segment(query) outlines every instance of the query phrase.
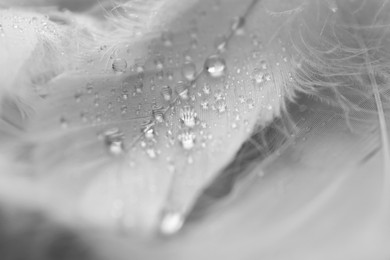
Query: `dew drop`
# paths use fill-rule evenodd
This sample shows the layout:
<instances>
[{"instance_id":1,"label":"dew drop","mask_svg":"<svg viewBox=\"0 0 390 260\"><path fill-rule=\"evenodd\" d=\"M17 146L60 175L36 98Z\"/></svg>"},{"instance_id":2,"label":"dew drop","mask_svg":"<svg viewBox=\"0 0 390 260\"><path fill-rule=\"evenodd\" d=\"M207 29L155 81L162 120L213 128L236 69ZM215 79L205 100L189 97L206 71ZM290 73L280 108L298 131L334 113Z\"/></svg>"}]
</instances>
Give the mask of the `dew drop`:
<instances>
[{"instance_id":1,"label":"dew drop","mask_svg":"<svg viewBox=\"0 0 390 260\"><path fill-rule=\"evenodd\" d=\"M171 101L173 92L170 86L163 86L161 90L161 94L164 100L168 102L169 101Z\"/></svg>"},{"instance_id":2,"label":"dew drop","mask_svg":"<svg viewBox=\"0 0 390 260\"><path fill-rule=\"evenodd\" d=\"M153 159L157 158L157 154L156 150L152 148L148 148L147 150L146 148L146 154L152 159Z\"/></svg>"},{"instance_id":3,"label":"dew drop","mask_svg":"<svg viewBox=\"0 0 390 260\"><path fill-rule=\"evenodd\" d=\"M182 227L184 222L184 218L183 218L182 214L175 212L167 212L163 217L160 226L160 232L166 235L171 235L178 232Z\"/></svg>"},{"instance_id":4,"label":"dew drop","mask_svg":"<svg viewBox=\"0 0 390 260\"><path fill-rule=\"evenodd\" d=\"M159 123L163 123L165 120L165 112L166 110L162 107L156 107L158 108L154 108L152 112L152 115L155 121Z\"/></svg>"},{"instance_id":5,"label":"dew drop","mask_svg":"<svg viewBox=\"0 0 390 260\"><path fill-rule=\"evenodd\" d=\"M138 82L135 86L135 92L139 94L141 94L143 91L143 86L144 88L143 82Z\"/></svg>"},{"instance_id":6,"label":"dew drop","mask_svg":"<svg viewBox=\"0 0 390 260\"><path fill-rule=\"evenodd\" d=\"M225 52L227 48L227 40L225 35L224 35L217 37L216 41L215 39L214 47L221 53Z\"/></svg>"},{"instance_id":7,"label":"dew drop","mask_svg":"<svg viewBox=\"0 0 390 260\"><path fill-rule=\"evenodd\" d=\"M178 95L180 99L184 100L188 100L189 98L189 85L184 82L178 82L176 86L175 90Z\"/></svg>"},{"instance_id":8,"label":"dew drop","mask_svg":"<svg viewBox=\"0 0 390 260\"><path fill-rule=\"evenodd\" d=\"M184 132L180 134L178 138L180 142L183 149L188 150L192 150L195 146L196 139L196 135L193 132L189 131L184 131Z\"/></svg>"},{"instance_id":9,"label":"dew drop","mask_svg":"<svg viewBox=\"0 0 390 260\"><path fill-rule=\"evenodd\" d=\"M142 124L142 126L141 131L147 139L153 139L155 137L154 122L152 121L147 121Z\"/></svg>"},{"instance_id":10,"label":"dew drop","mask_svg":"<svg viewBox=\"0 0 390 260\"><path fill-rule=\"evenodd\" d=\"M185 106L181 109L180 114L180 119L183 124L187 127L191 128L195 127L197 119L197 115L195 111L192 107L188 106Z\"/></svg>"},{"instance_id":11,"label":"dew drop","mask_svg":"<svg viewBox=\"0 0 390 260\"><path fill-rule=\"evenodd\" d=\"M209 101L205 100L202 100L200 104L202 109L204 110L208 110L209 108Z\"/></svg>"},{"instance_id":12,"label":"dew drop","mask_svg":"<svg viewBox=\"0 0 390 260\"><path fill-rule=\"evenodd\" d=\"M244 33L245 19L244 17L234 17L231 26L231 30L236 33L236 34L241 35Z\"/></svg>"},{"instance_id":13,"label":"dew drop","mask_svg":"<svg viewBox=\"0 0 390 260\"><path fill-rule=\"evenodd\" d=\"M211 91L210 86L206 84L206 85L203 86L202 90L205 95L210 95Z\"/></svg>"},{"instance_id":14,"label":"dew drop","mask_svg":"<svg viewBox=\"0 0 390 260\"><path fill-rule=\"evenodd\" d=\"M196 67L194 63L192 62L187 62L183 65L182 70L182 74L185 79L189 81L194 81L196 77Z\"/></svg>"},{"instance_id":15,"label":"dew drop","mask_svg":"<svg viewBox=\"0 0 390 260\"><path fill-rule=\"evenodd\" d=\"M65 129L68 128L69 124L67 119L63 116L61 117L60 118L60 123L61 127Z\"/></svg>"},{"instance_id":16,"label":"dew drop","mask_svg":"<svg viewBox=\"0 0 390 260\"><path fill-rule=\"evenodd\" d=\"M173 34L169 32L164 32L161 37L161 40L165 47L171 47L173 44Z\"/></svg>"},{"instance_id":17,"label":"dew drop","mask_svg":"<svg viewBox=\"0 0 390 260\"><path fill-rule=\"evenodd\" d=\"M263 83L265 79L264 78L264 72L258 68L255 68L252 73L252 78L254 82L254 83L259 84Z\"/></svg>"},{"instance_id":18,"label":"dew drop","mask_svg":"<svg viewBox=\"0 0 390 260\"><path fill-rule=\"evenodd\" d=\"M255 108L255 103L253 99L252 98L248 98L247 101L248 108L251 110Z\"/></svg>"},{"instance_id":19,"label":"dew drop","mask_svg":"<svg viewBox=\"0 0 390 260\"><path fill-rule=\"evenodd\" d=\"M223 100L218 100L217 102L216 100L215 106L215 110L216 108L217 112L221 114L226 112L227 108L227 105L225 101Z\"/></svg>"},{"instance_id":20,"label":"dew drop","mask_svg":"<svg viewBox=\"0 0 390 260\"><path fill-rule=\"evenodd\" d=\"M115 128L107 130L104 134L104 141L107 151L112 155L117 156L123 154L124 150L124 137L123 132L116 128Z\"/></svg>"},{"instance_id":21,"label":"dew drop","mask_svg":"<svg viewBox=\"0 0 390 260\"><path fill-rule=\"evenodd\" d=\"M115 72L120 73L122 73L126 71L128 65L126 60L122 58L118 58L114 60L112 64L112 68Z\"/></svg>"},{"instance_id":22,"label":"dew drop","mask_svg":"<svg viewBox=\"0 0 390 260\"><path fill-rule=\"evenodd\" d=\"M212 55L206 59L204 66L205 71L209 74L208 75L214 78L218 78L224 76L226 71L226 64L225 60L221 57L217 55Z\"/></svg>"}]
</instances>

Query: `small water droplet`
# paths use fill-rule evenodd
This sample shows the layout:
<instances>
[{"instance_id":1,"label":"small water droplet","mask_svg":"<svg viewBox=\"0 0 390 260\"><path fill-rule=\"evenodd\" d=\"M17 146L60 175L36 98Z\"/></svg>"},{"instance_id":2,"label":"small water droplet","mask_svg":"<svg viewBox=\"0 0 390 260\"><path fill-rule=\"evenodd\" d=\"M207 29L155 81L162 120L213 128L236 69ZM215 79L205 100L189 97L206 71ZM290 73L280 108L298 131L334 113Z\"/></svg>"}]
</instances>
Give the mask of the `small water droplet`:
<instances>
[{"instance_id":1,"label":"small water droplet","mask_svg":"<svg viewBox=\"0 0 390 260\"><path fill-rule=\"evenodd\" d=\"M209 108L209 101L207 100L202 100L200 104L202 109L204 110L208 110Z\"/></svg>"},{"instance_id":2,"label":"small water droplet","mask_svg":"<svg viewBox=\"0 0 390 260\"><path fill-rule=\"evenodd\" d=\"M195 127L197 119L197 115L195 111L192 107L188 106L185 106L181 109L180 114L180 119L183 124L187 127L191 128Z\"/></svg>"},{"instance_id":3,"label":"small water droplet","mask_svg":"<svg viewBox=\"0 0 390 260\"><path fill-rule=\"evenodd\" d=\"M204 66L205 71L209 74L208 75L214 78L218 78L224 76L226 71L226 64L225 60L221 57L217 55L212 55L206 59Z\"/></svg>"},{"instance_id":4,"label":"small water droplet","mask_svg":"<svg viewBox=\"0 0 390 260\"><path fill-rule=\"evenodd\" d=\"M160 232L166 235L171 235L178 232L182 227L184 222L184 220L183 215L177 212L167 212L163 217L160 226Z\"/></svg>"},{"instance_id":5,"label":"small water droplet","mask_svg":"<svg viewBox=\"0 0 390 260\"><path fill-rule=\"evenodd\" d=\"M261 69L266 70L268 69L268 65L266 60L261 60L260 63Z\"/></svg>"},{"instance_id":6,"label":"small water droplet","mask_svg":"<svg viewBox=\"0 0 390 260\"><path fill-rule=\"evenodd\" d=\"M214 97L216 101L221 100L225 99L224 98L224 94L222 90L219 90L215 92Z\"/></svg>"},{"instance_id":7,"label":"small water droplet","mask_svg":"<svg viewBox=\"0 0 390 260\"><path fill-rule=\"evenodd\" d=\"M178 138L180 142L182 147L186 150L192 150L195 146L196 139L196 135L192 132L190 131L184 131L184 132L180 134Z\"/></svg>"},{"instance_id":8,"label":"small water droplet","mask_svg":"<svg viewBox=\"0 0 390 260\"><path fill-rule=\"evenodd\" d=\"M210 95L211 91L211 90L210 86L206 84L206 85L203 86L202 90L205 95Z\"/></svg>"},{"instance_id":9,"label":"small water droplet","mask_svg":"<svg viewBox=\"0 0 390 260\"><path fill-rule=\"evenodd\" d=\"M170 32L163 32L161 36L161 40L165 47L171 47L173 44L173 34Z\"/></svg>"},{"instance_id":10,"label":"small water droplet","mask_svg":"<svg viewBox=\"0 0 390 260\"><path fill-rule=\"evenodd\" d=\"M75 99L77 103L80 103L81 101L82 93L79 91L77 91L74 96Z\"/></svg>"},{"instance_id":11,"label":"small water droplet","mask_svg":"<svg viewBox=\"0 0 390 260\"><path fill-rule=\"evenodd\" d=\"M141 131L147 139L153 139L155 136L155 132L154 127L155 123L154 122L150 120L151 121L147 121L142 124Z\"/></svg>"},{"instance_id":12,"label":"small water droplet","mask_svg":"<svg viewBox=\"0 0 390 260\"><path fill-rule=\"evenodd\" d=\"M244 33L245 19L244 17L234 17L231 26L231 30L236 33L236 34L241 35Z\"/></svg>"},{"instance_id":13,"label":"small water droplet","mask_svg":"<svg viewBox=\"0 0 390 260\"><path fill-rule=\"evenodd\" d=\"M175 90L178 95L180 99L184 100L188 100L189 98L189 85L184 82L178 82L176 86Z\"/></svg>"},{"instance_id":14,"label":"small water droplet","mask_svg":"<svg viewBox=\"0 0 390 260\"><path fill-rule=\"evenodd\" d=\"M135 86L135 92L139 94L141 94L143 92L143 88L144 88L143 82L138 82Z\"/></svg>"},{"instance_id":15,"label":"small water droplet","mask_svg":"<svg viewBox=\"0 0 390 260\"><path fill-rule=\"evenodd\" d=\"M227 108L227 105L225 101L223 100L219 100L217 101L216 101L215 105L215 109L216 109L218 113L222 114L222 113L226 112Z\"/></svg>"},{"instance_id":16,"label":"small water droplet","mask_svg":"<svg viewBox=\"0 0 390 260\"><path fill-rule=\"evenodd\" d=\"M68 120L63 116L61 117L60 118L60 123L61 127L65 129L68 128L69 124Z\"/></svg>"},{"instance_id":17,"label":"small water droplet","mask_svg":"<svg viewBox=\"0 0 390 260\"><path fill-rule=\"evenodd\" d=\"M258 68L255 68L252 73L252 78L255 84L259 84L263 83L265 79L264 78L264 72Z\"/></svg>"},{"instance_id":18,"label":"small water droplet","mask_svg":"<svg viewBox=\"0 0 390 260\"><path fill-rule=\"evenodd\" d=\"M214 45L217 50L221 53L225 52L227 48L227 40L225 35L224 35L217 37L217 39L215 41Z\"/></svg>"},{"instance_id":19,"label":"small water droplet","mask_svg":"<svg viewBox=\"0 0 390 260\"><path fill-rule=\"evenodd\" d=\"M112 155L117 156L123 154L124 150L124 134L119 129L115 128L107 130L104 134L104 141L107 151Z\"/></svg>"},{"instance_id":20,"label":"small water droplet","mask_svg":"<svg viewBox=\"0 0 390 260\"><path fill-rule=\"evenodd\" d=\"M151 148L147 148L149 149L146 149L146 154L152 159L153 159L157 158L157 154L158 155L155 149Z\"/></svg>"},{"instance_id":21,"label":"small water droplet","mask_svg":"<svg viewBox=\"0 0 390 260\"><path fill-rule=\"evenodd\" d=\"M161 94L164 100L168 102L169 101L171 101L173 92L170 86L163 86L161 90Z\"/></svg>"},{"instance_id":22,"label":"small water droplet","mask_svg":"<svg viewBox=\"0 0 390 260\"><path fill-rule=\"evenodd\" d=\"M126 60L122 58L118 58L114 60L112 64L112 68L115 72L120 73L122 73L126 71L128 65Z\"/></svg>"},{"instance_id":23,"label":"small water droplet","mask_svg":"<svg viewBox=\"0 0 390 260\"><path fill-rule=\"evenodd\" d=\"M255 103L253 99L252 98L248 98L247 101L248 108L251 110L255 108Z\"/></svg>"},{"instance_id":24,"label":"small water droplet","mask_svg":"<svg viewBox=\"0 0 390 260\"><path fill-rule=\"evenodd\" d=\"M192 62L185 62L185 63L182 68L182 74L185 79L189 81L194 81L196 77L196 65Z\"/></svg>"},{"instance_id":25,"label":"small water droplet","mask_svg":"<svg viewBox=\"0 0 390 260\"><path fill-rule=\"evenodd\" d=\"M159 123L163 123L165 120L165 113L166 109L162 107L157 107L152 110L152 115L155 121Z\"/></svg>"}]
</instances>

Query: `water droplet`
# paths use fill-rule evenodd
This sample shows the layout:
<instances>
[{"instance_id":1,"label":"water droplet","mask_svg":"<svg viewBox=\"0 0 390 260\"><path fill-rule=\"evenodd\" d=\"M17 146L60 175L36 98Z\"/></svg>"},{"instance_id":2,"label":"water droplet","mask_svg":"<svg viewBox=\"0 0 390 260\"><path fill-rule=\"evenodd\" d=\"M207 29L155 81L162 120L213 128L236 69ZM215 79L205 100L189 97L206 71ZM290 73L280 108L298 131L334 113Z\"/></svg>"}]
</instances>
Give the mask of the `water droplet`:
<instances>
[{"instance_id":1,"label":"water droplet","mask_svg":"<svg viewBox=\"0 0 390 260\"><path fill-rule=\"evenodd\" d=\"M202 100L200 104L202 109L204 110L208 110L209 108L209 101L205 100Z\"/></svg>"},{"instance_id":2,"label":"water droplet","mask_svg":"<svg viewBox=\"0 0 390 260\"><path fill-rule=\"evenodd\" d=\"M146 154L152 159L153 159L157 158L157 154L156 150L152 148L148 148L147 150L146 148Z\"/></svg>"},{"instance_id":3,"label":"water droplet","mask_svg":"<svg viewBox=\"0 0 390 260\"><path fill-rule=\"evenodd\" d=\"M173 34L170 32L163 32L161 36L161 40L165 47L171 47L173 44Z\"/></svg>"},{"instance_id":4,"label":"water droplet","mask_svg":"<svg viewBox=\"0 0 390 260\"><path fill-rule=\"evenodd\" d=\"M204 66L205 71L209 74L208 75L214 78L218 78L224 76L226 71L226 64L225 60L221 57L217 55L212 55L206 59Z\"/></svg>"},{"instance_id":5,"label":"water droplet","mask_svg":"<svg viewBox=\"0 0 390 260\"><path fill-rule=\"evenodd\" d=\"M116 128L112 128L114 129L107 130L104 134L104 142L108 152L112 155L117 156L123 154L124 150L124 137L123 132Z\"/></svg>"},{"instance_id":6,"label":"water droplet","mask_svg":"<svg viewBox=\"0 0 390 260\"><path fill-rule=\"evenodd\" d=\"M187 62L183 65L182 70L182 74L185 79L189 81L194 81L196 77L196 67L194 63L192 62Z\"/></svg>"},{"instance_id":7,"label":"water droplet","mask_svg":"<svg viewBox=\"0 0 390 260\"><path fill-rule=\"evenodd\" d=\"M165 60L163 56L157 56L154 60L155 65L157 70L163 70L164 66L164 64Z\"/></svg>"},{"instance_id":8,"label":"water droplet","mask_svg":"<svg viewBox=\"0 0 390 260\"><path fill-rule=\"evenodd\" d=\"M69 124L67 119L63 116L61 117L60 118L60 123L61 127L65 129L68 128Z\"/></svg>"},{"instance_id":9,"label":"water droplet","mask_svg":"<svg viewBox=\"0 0 390 260\"><path fill-rule=\"evenodd\" d=\"M182 228L184 221L183 215L177 212L167 212L163 217L160 226L160 232L166 235L171 235L177 232Z\"/></svg>"},{"instance_id":10,"label":"water droplet","mask_svg":"<svg viewBox=\"0 0 390 260\"><path fill-rule=\"evenodd\" d=\"M241 35L244 33L245 19L244 17L234 17L231 26L231 30L236 33L236 34Z\"/></svg>"},{"instance_id":11,"label":"water droplet","mask_svg":"<svg viewBox=\"0 0 390 260\"><path fill-rule=\"evenodd\" d=\"M254 83L259 84L263 83L265 79L264 78L264 72L258 68L255 68L252 73L252 78L254 82Z\"/></svg>"},{"instance_id":12,"label":"water droplet","mask_svg":"<svg viewBox=\"0 0 390 260\"><path fill-rule=\"evenodd\" d=\"M196 139L196 135L192 132L190 131L184 131L184 132L180 134L178 138L180 142L182 147L186 150L192 150L195 146Z\"/></svg>"},{"instance_id":13,"label":"water droplet","mask_svg":"<svg viewBox=\"0 0 390 260\"><path fill-rule=\"evenodd\" d=\"M221 53L225 52L227 48L227 40L225 35L224 35L217 37L217 39L215 41L214 45L217 50Z\"/></svg>"},{"instance_id":14,"label":"water droplet","mask_svg":"<svg viewBox=\"0 0 390 260\"><path fill-rule=\"evenodd\" d=\"M154 122L152 121L147 121L142 124L141 131L147 139L153 139L155 137Z\"/></svg>"},{"instance_id":15,"label":"water droplet","mask_svg":"<svg viewBox=\"0 0 390 260\"><path fill-rule=\"evenodd\" d=\"M123 100L128 100L128 94L127 93L123 93L122 96Z\"/></svg>"},{"instance_id":16,"label":"water droplet","mask_svg":"<svg viewBox=\"0 0 390 260\"><path fill-rule=\"evenodd\" d=\"M112 64L112 68L115 72L120 73L122 73L126 71L128 65L126 60L121 58L118 58L114 60Z\"/></svg>"},{"instance_id":17,"label":"water droplet","mask_svg":"<svg viewBox=\"0 0 390 260\"><path fill-rule=\"evenodd\" d=\"M184 100L188 100L189 98L189 85L184 82L178 82L176 86L175 90L178 95L180 99Z\"/></svg>"},{"instance_id":18,"label":"water droplet","mask_svg":"<svg viewBox=\"0 0 390 260\"><path fill-rule=\"evenodd\" d=\"M79 91L77 91L74 96L75 99L77 103L80 103L81 101L82 93Z\"/></svg>"},{"instance_id":19,"label":"water droplet","mask_svg":"<svg viewBox=\"0 0 390 260\"><path fill-rule=\"evenodd\" d=\"M215 105L215 109L216 109L218 113L222 114L222 113L226 112L227 108L227 105L225 101L223 100L219 100L217 101L216 101Z\"/></svg>"},{"instance_id":20,"label":"water droplet","mask_svg":"<svg viewBox=\"0 0 390 260\"><path fill-rule=\"evenodd\" d=\"M206 84L206 85L203 86L202 90L205 95L210 95L211 91L211 90L210 86Z\"/></svg>"},{"instance_id":21,"label":"water droplet","mask_svg":"<svg viewBox=\"0 0 390 260\"><path fill-rule=\"evenodd\" d=\"M334 13L336 13L338 10L338 6L336 1L334 0L329 0L328 3L329 9Z\"/></svg>"},{"instance_id":22,"label":"water droplet","mask_svg":"<svg viewBox=\"0 0 390 260\"><path fill-rule=\"evenodd\" d=\"M266 61L267 60L261 60L260 63L261 69L266 70L268 69L268 65Z\"/></svg>"},{"instance_id":23,"label":"water droplet","mask_svg":"<svg viewBox=\"0 0 390 260\"><path fill-rule=\"evenodd\" d=\"M270 73L268 72L267 71L264 75L264 80L268 82L272 80L272 77Z\"/></svg>"},{"instance_id":24,"label":"water droplet","mask_svg":"<svg viewBox=\"0 0 390 260\"><path fill-rule=\"evenodd\" d=\"M252 98L248 98L247 101L248 108L251 110L255 108L255 103L253 99Z\"/></svg>"},{"instance_id":25,"label":"water droplet","mask_svg":"<svg viewBox=\"0 0 390 260\"><path fill-rule=\"evenodd\" d=\"M170 86L163 86L161 90L161 94L164 100L168 102L169 101L171 101L173 92Z\"/></svg>"},{"instance_id":26,"label":"water droplet","mask_svg":"<svg viewBox=\"0 0 390 260\"><path fill-rule=\"evenodd\" d=\"M157 107L152 110L152 115L155 121L159 123L161 123L165 121L165 115L166 109L165 109L162 107Z\"/></svg>"},{"instance_id":27,"label":"water droplet","mask_svg":"<svg viewBox=\"0 0 390 260\"><path fill-rule=\"evenodd\" d=\"M141 94L143 91L143 86L144 88L143 82L138 82L135 86L135 92L139 94Z\"/></svg>"},{"instance_id":28,"label":"water droplet","mask_svg":"<svg viewBox=\"0 0 390 260\"><path fill-rule=\"evenodd\" d=\"M195 111L192 107L188 106L184 106L180 111L180 119L183 124L187 127L191 128L195 127L197 119L197 115Z\"/></svg>"},{"instance_id":29,"label":"water droplet","mask_svg":"<svg viewBox=\"0 0 390 260\"><path fill-rule=\"evenodd\" d=\"M224 94L222 90L218 90L214 95L214 97L216 101L224 99Z\"/></svg>"}]
</instances>

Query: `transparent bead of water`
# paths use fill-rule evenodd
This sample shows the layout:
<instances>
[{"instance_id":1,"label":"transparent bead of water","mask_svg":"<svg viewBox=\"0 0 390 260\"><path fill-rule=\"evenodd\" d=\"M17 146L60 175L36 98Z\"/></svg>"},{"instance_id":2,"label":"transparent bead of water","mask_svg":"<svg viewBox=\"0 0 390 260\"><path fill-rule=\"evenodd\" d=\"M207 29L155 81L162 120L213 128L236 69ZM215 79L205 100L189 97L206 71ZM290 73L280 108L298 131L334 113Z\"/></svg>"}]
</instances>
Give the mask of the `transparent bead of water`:
<instances>
[{"instance_id":1,"label":"transparent bead of water","mask_svg":"<svg viewBox=\"0 0 390 260\"><path fill-rule=\"evenodd\" d=\"M118 58L114 60L112 64L112 68L115 72L120 73L122 73L126 71L128 65L126 60L122 58Z\"/></svg>"},{"instance_id":2,"label":"transparent bead of water","mask_svg":"<svg viewBox=\"0 0 390 260\"><path fill-rule=\"evenodd\" d=\"M194 81L196 77L196 65L192 62L185 62L182 68L182 74L185 79L189 81Z\"/></svg>"},{"instance_id":3,"label":"transparent bead of water","mask_svg":"<svg viewBox=\"0 0 390 260\"><path fill-rule=\"evenodd\" d=\"M203 86L202 90L205 95L210 95L211 91L211 90L210 86L206 84L206 85Z\"/></svg>"},{"instance_id":4,"label":"transparent bead of water","mask_svg":"<svg viewBox=\"0 0 390 260\"><path fill-rule=\"evenodd\" d=\"M167 212L163 217L160 226L160 232L166 235L171 235L176 233L182 228L184 221L183 215L179 213L175 212Z\"/></svg>"},{"instance_id":5,"label":"transparent bead of water","mask_svg":"<svg viewBox=\"0 0 390 260\"><path fill-rule=\"evenodd\" d=\"M259 84L263 83L265 79L264 78L264 72L261 70L257 68L255 68L252 73L252 78L255 83Z\"/></svg>"},{"instance_id":6,"label":"transparent bead of water","mask_svg":"<svg viewBox=\"0 0 390 260\"><path fill-rule=\"evenodd\" d=\"M123 154L124 150L124 134L119 129L115 128L108 130L104 133L104 141L108 152L112 155L117 156Z\"/></svg>"},{"instance_id":7,"label":"transparent bead of water","mask_svg":"<svg viewBox=\"0 0 390 260\"><path fill-rule=\"evenodd\" d=\"M161 94L164 100L168 102L169 101L171 101L173 92L171 87L169 86L163 86L161 90Z\"/></svg>"},{"instance_id":8,"label":"transparent bead of water","mask_svg":"<svg viewBox=\"0 0 390 260\"><path fill-rule=\"evenodd\" d=\"M245 18L240 16L238 17L233 18L233 20L231 24L231 30L237 34L243 34L244 30L245 22Z\"/></svg>"},{"instance_id":9,"label":"transparent bead of water","mask_svg":"<svg viewBox=\"0 0 390 260\"><path fill-rule=\"evenodd\" d=\"M204 69L208 75L214 78L218 78L224 76L226 72L226 63L224 59L221 56L217 55L212 55L206 59L204 66Z\"/></svg>"},{"instance_id":10,"label":"transparent bead of water","mask_svg":"<svg viewBox=\"0 0 390 260\"><path fill-rule=\"evenodd\" d=\"M214 47L221 53L225 52L227 48L227 39L225 35L224 35L217 37L217 38L214 43Z\"/></svg>"},{"instance_id":11,"label":"transparent bead of water","mask_svg":"<svg viewBox=\"0 0 390 260\"><path fill-rule=\"evenodd\" d=\"M173 34L170 32L164 32L161 36L161 40L165 47L171 47L173 44Z\"/></svg>"},{"instance_id":12,"label":"transparent bead of water","mask_svg":"<svg viewBox=\"0 0 390 260\"><path fill-rule=\"evenodd\" d=\"M192 150L195 146L196 140L196 136L193 132L189 131L186 131L182 133L178 136L179 140L183 149L188 150Z\"/></svg>"},{"instance_id":13,"label":"transparent bead of water","mask_svg":"<svg viewBox=\"0 0 390 260\"><path fill-rule=\"evenodd\" d=\"M251 110L255 108L255 103L253 99L252 98L248 98L247 101L248 108Z\"/></svg>"},{"instance_id":14,"label":"transparent bead of water","mask_svg":"<svg viewBox=\"0 0 390 260\"><path fill-rule=\"evenodd\" d=\"M195 111L192 107L188 106L185 106L181 109L180 114L180 119L183 124L187 127L191 128L195 127L197 119L197 115Z\"/></svg>"},{"instance_id":15,"label":"transparent bead of water","mask_svg":"<svg viewBox=\"0 0 390 260\"><path fill-rule=\"evenodd\" d=\"M155 121L159 123L163 123L165 120L165 109L162 107L157 107L153 109L152 114L153 117Z\"/></svg>"},{"instance_id":16,"label":"transparent bead of water","mask_svg":"<svg viewBox=\"0 0 390 260\"><path fill-rule=\"evenodd\" d=\"M227 105L225 101L223 100L218 100L215 104L215 108L217 111L217 112L221 114L227 111Z\"/></svg>"},{"instance_id":17,"label":"transparent bead of water","mask_svg":"<svg viewBox=\"0 0 390 260\"><path fill-rule=\"evenodd\" d=\"M147 139L153 139L155 136L154 122L152 121L147 121L142 124L141 131Z\"/></svg>"},{"instance_id":18,"label":"transparent bead of water","mask_svg":"<svg viewBox=\"0 0 390 260\"><path fill-rule=\"evenodd\" d=\"M209 101L205 100L202 100L200 104L202 109L204 110L208 110L209 108Z\"/></svg>"},{"instance_id":19,"label":"transparent bead of water","mask_svg":"<svg viewBox=\"0 0 390 260\"><path fill-rule=\"evenodd\" d=\"M189 98L189 85L184 82L178 82L176 86L175 90L177 94L181 100L188 100Z\"/></svg>"}]
</instances>

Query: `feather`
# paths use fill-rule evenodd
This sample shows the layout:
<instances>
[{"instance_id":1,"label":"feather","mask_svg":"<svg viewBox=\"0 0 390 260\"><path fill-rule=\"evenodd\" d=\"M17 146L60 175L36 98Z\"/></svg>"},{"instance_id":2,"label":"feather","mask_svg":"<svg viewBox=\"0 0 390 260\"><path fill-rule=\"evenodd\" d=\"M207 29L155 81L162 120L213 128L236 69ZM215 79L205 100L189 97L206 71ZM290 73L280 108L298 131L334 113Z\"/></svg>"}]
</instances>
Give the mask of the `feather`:
<instances>
[{"instance_id":1,"label":"feather","mask_svg":"<svg viewBox=\"0 0 390 260\"><path fill-rule=\"evenodd\" d=\"M127 259L132 256L142 259L158 258L163 259L384 259L389 256L388 244L390 240L389 205L389 146L387 121L389 117L388 79L389 75L388 2L380 0L370 1L218 1L210 8L209 1L123 1L111 10L104 9L105 18L95 9L86 16L79 17L74 28L83 29L79 50L75 44L65 52L73 55L62 60L54 55L64 43L51 38L38 41L43 47L47 41L56 51L49 53L39 70L25 70L28 79L41 75L59 59L61 66L49 80L37 81L44 94L39 95L22 84L10 81L2 98L1 131L2 139L7 141L1 152L1 194L9 200L35 203L58 219L69 221L81 230L85 230L84 223L117 229L126 236L119 237L111 232L83 234L104 258ZM153 89L162 85L173 87L177 80L184 78L182 69L190 60L201 72L196 78L194 97L194 108L208 133L200 160L180 147L180 139L167 139L166 146L150 146L140 128L153 114L153 107L161 101ZM216 52L225 58L228 76L223 82L204 75L207 57ZM168 125L175 134L184 124L178 109L164 116L174 123ZM159 225L166 224L162 231L175 232L182 227L185 216L184 230L166 240L150 236ZM154 122L142 130L157 129L157 137L165 136ZM203 111L198 102L208 100L209 110ZM174 83L169 78L159 79L161 70L172 76ZM222 140L222 146L214 146L210 140ZM75 223L74 219L80 216L88 220ZM23 95L13 89L22 85ZM74 35L67 31L60 31L64 36Z\"/></svg>"}]
</instances>

